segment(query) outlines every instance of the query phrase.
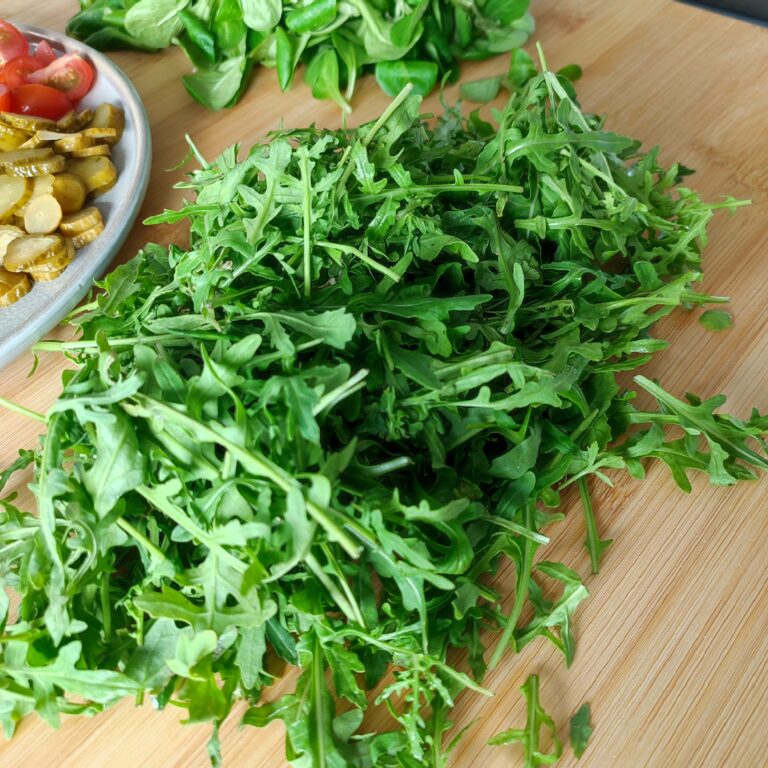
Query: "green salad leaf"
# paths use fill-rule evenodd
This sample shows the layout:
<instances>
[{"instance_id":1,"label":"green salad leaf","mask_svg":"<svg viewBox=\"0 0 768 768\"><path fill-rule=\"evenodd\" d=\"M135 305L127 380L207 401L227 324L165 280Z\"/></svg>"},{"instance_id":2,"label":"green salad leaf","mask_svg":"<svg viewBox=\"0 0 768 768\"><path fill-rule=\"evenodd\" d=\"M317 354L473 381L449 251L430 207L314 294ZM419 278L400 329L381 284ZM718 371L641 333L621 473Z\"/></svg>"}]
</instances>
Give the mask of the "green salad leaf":
<instances>
[{"instance_id":1,"label":"green salad leaf","mask_svg":"<svg viewBox=\"0 0 768 768\"><path fill-rule=\"evenodd\" d=\"M381 88L392 97L410 82L420 94L427 95L444 77L457 78L459 61L482 59L520 47L535 29L527 0L462 0L347 0L138 0L80 0L81 10L67 23L67 33L100 50L132 49L159 50L176 43L185 51L197 71L183 77L184 84L191 96L209 109L219 109L235 104L245 91L255 64L276 69L281 90L288 90L301 63L306 64L305 76L315 98L333 100L346 112L359 75L373 71Z\"/></svg>"},{"instance_id":2,"label":"green salad leaf","mask_svg":"<svg viewBox=\"0 0 768 768\"><path fill-rule=\"evenodd\" d=\"M523 768L535 768L556 763L562 755L563 747L557 736L557 730L553 719L545 710L540 701L540 683L538 674L531 674L521 688L523 694L526 701L526 709L527 715L525 727L520 729L512 729L502 732L490 739L488 743L493 746L519 743L523 746L524 754ZM540 750L541 733L542 729L548 731L552 744L551 751L544 752Z\"/></svg>"},{"instance_id":3,"label":"green salad leaf","mask_svg":"<svg viewBox=\"0 0 768 768\"><path fill-rule=\"evenodd\" d=\"M581 758L585 751L592 733L590 704L586 703L579 708L570 719L570 742L574 753L577 758Z\"/></svg>"},{"instance_id":4,"label":"green salad leaf","mask_svg":"<svg viewBox=\"0 0 768 768\"><path fill-rule=\"evenodd\" d=\"M562 519L561 494L576 484L582 498L592 570L611 554L590 494L595 483L612 483L622 470L642 478L646 459L659 458L686 492L695 470L721 486L753 478L768 467L766 415L737 419L721 412L725 397L679 399L645 376L627 377L667 345L652 335L655 322L680 306L697 307L723 301L697 291L707 225L717 208L736 209L736 200L710 205L681 183L684 168L660 166L657 152L605 129L601 118L581 110L568 80L546 70L518 87L493 124L451 108L436 121L419 115L420 100L406 88L376 121L353 130L282 129L246 151L231 147L190 173L185 205L149 221L189 223L189 244L150 245L106 277L92 300L72 316L80 338L36 346L68 354L77 366L65 372L60 396L46 415L42 444L0 475L0 485L33 463L38 515L20 510L12 496L0 499L0 577L19 599L0 603L0 721L8 735L32 711L56 725L62 713L94 713L126 694L185 709L186 720L212 724L211 758L220 762L219 728L237 701L246 700L245 725L285 722L287 761L301 767L443 768L455 742L448 713L464 690L490 695L483 682L487 668L530 644L551 643L569 665L578 652L573 620L589 592L578 569L546 559L549 528ZM523 742L528 766L550 764L561 749L542 740L554 725L540 704L537 676L527 681L528 724L495 740ZM387 708L393 729L371 734L361 723L369 707ZM490 585L504 562L516 571L512 596ZM284 675L295 682L281 698L264 704L263 691ZM637 392L646 391L657 405L646 410L634 405Z\"/></svg>"}]
</instances>

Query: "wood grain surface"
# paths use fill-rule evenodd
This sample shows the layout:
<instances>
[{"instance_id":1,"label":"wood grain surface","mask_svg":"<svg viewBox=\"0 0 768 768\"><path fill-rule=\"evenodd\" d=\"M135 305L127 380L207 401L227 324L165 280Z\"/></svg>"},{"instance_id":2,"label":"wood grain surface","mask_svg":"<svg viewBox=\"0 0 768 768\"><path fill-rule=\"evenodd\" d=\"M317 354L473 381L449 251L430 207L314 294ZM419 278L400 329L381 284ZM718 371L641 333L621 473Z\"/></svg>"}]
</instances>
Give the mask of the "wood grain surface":
<instances>
[{"instance_id":1,"label":"wood grain surface","mask_svg":"<svg viewBox=\"0 0 768 768\"><path fill-rule=\"evenodd\" d=\"M483 746L494 732L525 723L519 687L531 671L541 672L543 700L567 737L567 719L585 700L592 703L594 734L580 765L586 768L764 768L768 763L768 557L766 480L723 490L698 479L690 496L678 490L662 467L654 466L643 483L624 478L594 490L601 535L615 539L599 576L590 577L577 499L568 498L569 519L550 529L553 539L544 556L568 563L584 576L592 596L576 614L577 659L569 671L553 648L542 641L509 658L486 680L495 697L462 696L454 720L461 726L477 719L453 755L454 768L506 768L520 763L518 748ZM578 91L587 109L609 114L608 127L663 147L662 159L699 169L691 184L709 200L725 194L754 199L754 206L715 219L705 257L705 291L733 297L734 329L714 335L700 327L695 313L677 312L655 332L673 342L643 372L679 395L690 389L703 396L726 392L731 412L747 414L751 406L768 407L768 30L666 0L533 0L538 33L552 68L578 61L586 71ZM184 132L190 133L204 154L212 155L236 140L248 145L279 124L337 126L341 117L333 105L313 102L304 84L280 94L272 72L259 71L243 102L233 110L211 114L190 100L178 79L189 65L179 50L156 55L123 52L112 57L135 82L148 110L154 142L152 181L140 218L178 203L180 193L170 188L183 171L165 171L185 156ZM161 713L125 703L91 720L69 718L57 732L35 718L23 723L11 743L0 743L2 768L205 768L208 728L177 725L182 713L171 708ZM285 766L282 725L275 724L263 731L239 727L237 710L222 730L225 768L276 768ZM44 354L36 376L27 378L32 358L26 356L0 371L0 394L43 411L57 395L63 362L59 355ZM75 0L2 0L2 16L59 30L76 8ZM35 446L39 426L13 414L3 414L0 424L0 467L8 464L19 448ZM183 226L147 228L137 223L120 259L129 258L146 239L185 242ZM367 78L355 98L354 124L378 115L387 100ZM468 79L501 72L505 61L497 60L465 67ZM366 721L372 727L386 727L386 716L377 710ZM268 694L276 697L293 683L289 679ZM513 572L501 575L502 584L511 589ZM568 751L561 766L577 765ZM439 108L434 96L426 107Z\"/></svg>"}]
</instances>

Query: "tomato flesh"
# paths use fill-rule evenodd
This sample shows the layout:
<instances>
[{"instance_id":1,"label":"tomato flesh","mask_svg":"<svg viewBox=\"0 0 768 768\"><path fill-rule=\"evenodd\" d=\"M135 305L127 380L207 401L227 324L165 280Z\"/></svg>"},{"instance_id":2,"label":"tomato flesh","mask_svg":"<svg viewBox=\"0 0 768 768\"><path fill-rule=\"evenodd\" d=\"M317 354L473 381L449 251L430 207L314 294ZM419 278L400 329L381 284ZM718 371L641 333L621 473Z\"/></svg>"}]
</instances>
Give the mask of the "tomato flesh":
<instances>
[{"instance_id":1,"label":"tomato flesh","mask_svg":"<svg viewBox=\"0 0 768 768\"><path fill-rule=\"evenodd\" d=\"M11 100L11 111L20 114L26 114L57 121L72 109L72 104L65 94L54 88L39 84L25 84L15 88L10 92Z\"/></svg>"},{"instance_id":2,"label":"tomato flesh","mask_svg":"<svg viewBox=\"0 0 768 768\"><path fill-rule=\"evenodd\" d=\"M77 54L67 54L52 61L48 66L33 73L28 78L28 82L44 84L57 89L66 94L71 102L76 102L86 94L93 83L94 73L92 66Z\"/></svg>"},{"instance_id":3,"label":"tomato flesh","mask_svg":"<svg viewBox=\"0 0 768 768\"><path fill-rule=\"evenodd\" d=\"M47 40L40 40L31 52L28 42L19 30L7 21L0 19L0 111L11 111L56 120L72 110L72 105L81 99L91 88L95 75L93 66L78 54L70 53L57 57L56 53Z\"/></svg>"},{"instance_id":4,"label":"tomato flesh","mask_svg":"<svg viewBox=\"0 0 768 768\"><path fill-rule=\"evenodd\" d=\"M42 68L46 66L56 59L56 54L50 45L47 40L41 40L37 45L35 50L34 57L41 65Z\"/></svg>"},{"instance_id":5,"label":"tomato flesh","mask_svg":"<svg viewBox=\"0 0 768 768\"><path fill-rule=\"evenodd\" d=\"M0 19L0 67L16 57L28 55L29 47L27 42L22 33L9 22Z\"/></svg>"},{"instance_id":6,"label":"tomato flesh","mask_svg":"<svg viewBox=\"0 0 768 768\"><path fill-rule=\"evenodd\" d=\"M42 68L41 64L35 57L24 55L15 58L6 63L0 72L0 79L10 90L26 83L30 74Z\"/></svg>"}]
</instances>

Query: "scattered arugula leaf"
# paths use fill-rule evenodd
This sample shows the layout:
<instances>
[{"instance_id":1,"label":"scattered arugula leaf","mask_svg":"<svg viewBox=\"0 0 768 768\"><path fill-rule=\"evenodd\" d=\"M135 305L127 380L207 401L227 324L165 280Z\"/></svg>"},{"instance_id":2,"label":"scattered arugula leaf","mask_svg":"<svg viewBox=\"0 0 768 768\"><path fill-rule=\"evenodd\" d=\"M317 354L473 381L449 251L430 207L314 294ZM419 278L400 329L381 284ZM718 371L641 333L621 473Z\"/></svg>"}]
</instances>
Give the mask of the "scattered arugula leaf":
<instances>
[{"instance_id":1,"label":"scattered arugula leaf","mask_svg":"<svg viewBox=\"0 0 768 768\"><path fill-rule=\"evenodd\" d=\"M722 310L707 310L700 315L699 320L700 324L709 330L715 332L726 330L733 326L733 317L729 312Z\"/></svg>"},{"instance_id":2,"label":"scattered arugula leaf","mask_svg":"<svg viewBox=\"0 0 768 768\"><path fill-rule=\"evenodd\" d=\"M539 766L555 764L562 755L563 750L562 743L558 738L555 724L551 716L546 712L541 704L539 694L540 688L539 675L531 674L520 689L526 699L526 726L521 729L510 729L500 733L489 740L489 745L495 746L520 743L524 751L524 768L535 768ZM541 733L542 729L548 731L552 744L550 752L540 752Z\"/></svg>"},{"instance_id":3,"label":"scattered arugula leaf","mask_svg":"<svg viewBox=\"0 0 768 768\"><path fill-rule=\"evenodd\" d=\"M570 720L570 740L571 746L576 757L579 760L585 751L593 731L591 724L591 712L589 703L584 703L572 716Z\"/></svg>"}]
</instances>

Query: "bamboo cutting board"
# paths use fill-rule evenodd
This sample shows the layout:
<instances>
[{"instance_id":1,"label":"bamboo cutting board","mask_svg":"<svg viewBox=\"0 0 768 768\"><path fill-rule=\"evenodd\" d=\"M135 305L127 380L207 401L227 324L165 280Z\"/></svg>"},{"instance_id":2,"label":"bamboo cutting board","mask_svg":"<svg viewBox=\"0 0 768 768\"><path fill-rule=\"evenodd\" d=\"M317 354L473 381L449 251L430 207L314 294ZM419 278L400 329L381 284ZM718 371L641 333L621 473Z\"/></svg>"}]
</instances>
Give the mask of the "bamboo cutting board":
<instances>
[{"instance_id":1,"label":"bamboo cutting board","mask_svg":"<svg viewBox=\"0 0 768 768\"><path fill-rule=\"evenodd\" d=\"M548 530L553 539L544 556L568 563L584 576L592 596L576 615L576 662L566 671L561 656L542 641L509 658L485 682L497 694L490 700L472 694L461 698L454 716L458 726L475 721L453 755L454 768L508 768L521 760L517 747L485 747L488 738L502 729L523 726L525 715L519 687L531 671L541 672L543 701L567 738L567 719L585 700L592 703L594 734L580 765L591 768L762 768L768 764L768 613L768 480L728 489L710 487L699 478L688 497L676 488L664 468L654 465L643 483L621 477L614 488L595 488L595 503L602 536L615 539L599 576L590 577L577 498L568 498L569 519ZM708 334L694 315L680 312L662 322L655 335L670 339L673 345L642 371L679 396L689 389L703 396L726 392L729 412L747 415L751 406L768 407L768 30L666 0L533 0L538 32L552 69L576 61L586 70L578 91L586 108L609 115L609 128L663 147L662 158L699 169L691 183L708 199L727 194L754 199L753 207L715 218L705 259L705 291L732 297L735 327L726 333ZM212 114L189 100L178 79L189 67L179 50L158 55L123 53L112 57L135 82L149 112L154 142L153 175L140 218L179 203L180 193L170 188L183 172L167 170L185 155L185 130L209 157L236 140L247 146L278 125L339 125L337 107L312 101L305 85L281 95L272 72L258 72L245 100L234 110ZM69 718L58 732L36 719L24 722L11 743L0 743L2 768L205 768L208 727L179 727L180 711L158 713L126 703L91 720ZM264 731L238 728L236 711L221 731L226 768L276 768L285 766L282 725L274 724ZM28 379L31 354L0 371L0 394L44 412L58 392L63 360L46 353L34 378ZM75 0L3 0L1 16L60 30L76 8ZM0 429L0 468L37 441L38 425L4 412ZM182 227L147 228L138 223L120 257L126 259L147 239L184 241ZM377 116L387 100L367 78L355 102L354 123ZM502 72L503 60L464 67L467 80ZM385 715L374 711L366 724L387 728ZM510 590L514 575L509 569L500 578ZM568 750L561 766L577 764ZM290 681L269 694L276 697L290 686ZM426 107L439 109L434 96Z\"/></svg>"}]
</instances>

